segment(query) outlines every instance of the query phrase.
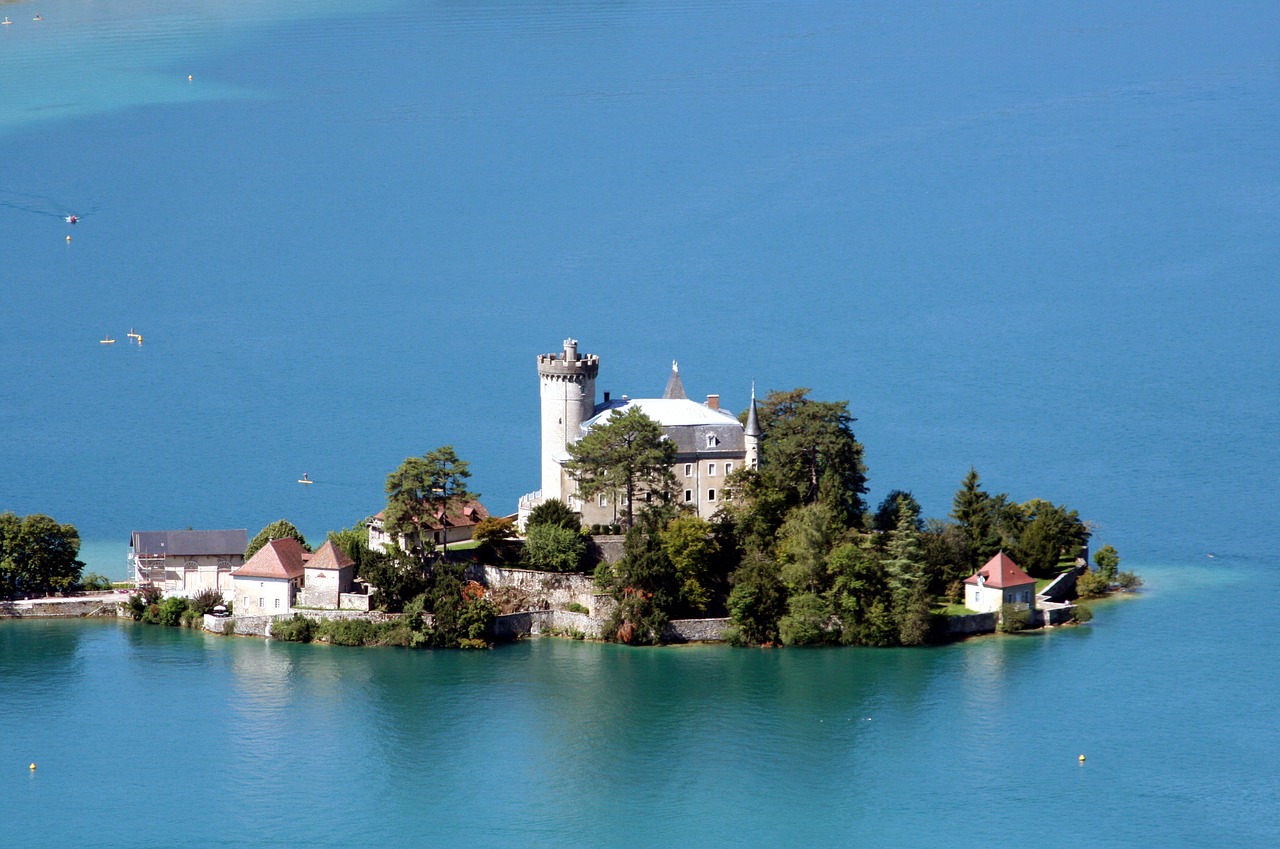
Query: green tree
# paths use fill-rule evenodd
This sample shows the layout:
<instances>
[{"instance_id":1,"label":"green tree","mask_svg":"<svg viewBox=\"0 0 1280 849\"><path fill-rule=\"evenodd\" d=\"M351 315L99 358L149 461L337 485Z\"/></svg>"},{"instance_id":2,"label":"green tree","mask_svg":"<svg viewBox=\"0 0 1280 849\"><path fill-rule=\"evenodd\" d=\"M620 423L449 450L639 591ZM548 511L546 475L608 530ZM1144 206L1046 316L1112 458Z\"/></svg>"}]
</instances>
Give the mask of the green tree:
<instances>
[{"instance_id":1,"label":"green tree","mask_svg":"<svg viewBox=\"0 0 1280 849\"><path fill-rule=\"evenodd\" d=\"M680 586L675 566L664 549L660 533L663 523L657 510L643 515L640 523L629 529L624 542L624 554L606 576L608 587L617 604L605 631L619 640L629 644L653 644L661 641L662 633L679 598Z\"/></svg>"},{"instance_id":2,"label":"green tree","mask_svg":"<svg viewBox=\"0 0 1280 849\"><path fill-rule=\"evenodd\" d=\"M466 481L470 477L469 464L459 458L452 446L446 445L433 450L421 457L407 457L386 480L387 507L384 513L385 525L393 534L405 540L410 553L420 558L434 550L433 525L440 523L441 537L447 550L448 515L478 496L466 489Z\"/></svg>"},{"instance_id":3,"label":"green tree","mask_svg":"<svg viewBox=\"0 0 1280 849\"><path fill-rule=\"evenodd\" d=\"M827 558L828 569L832 576L833 608L841 623L840 642L850 645L889 645L896 642L896 631L893 627L889 611L890 593L880 551L867 538L838 545Z\"/></svg>"},{"instance_id":4,"label":"green tree","mask_svg":"<svg viewBox=\"0 0 1280 849\"><path fill-rule=\"evenodd\" d=\"M997 531L990 495L980 488L980 476L972 466L953 499L953 508L950 515L957 523L964 535L967 548L967 572L972 572L981 566L1000 549L1001 540Z\"/></svg>"},{"instance_id":5,"label":"green tree","mask_svg":"<svg viewBox=\"0 0 1280 849\"><path fill-rule=\"evenodd\" d=\"M663 548L675 568L679 582L681 607L693 613L704 614L712 599L712 573L720 554L720 544L711 523L693 514L683 514L672 520L660 533Z\"/></svg>"},{"instance_id":6,"label":"green tree","mask_svg":"<svg viewBox=\"0 0 1280 849\"><path fill-rule=\"evenodd\" d=\"M526 534L522 561L528 568L541 571L566 572L576 572L582 568L587 546L582 534L576 530L570 530L556 524L530 525Z\"/></svg>"},{"instance_id":7,"label":"green tree","mask_svg":"<svg viewBox=\"0 0 1280 849\"><path fill-rule=\"evenodd\" d=\"M778 546L780 557L780 577L791 593L815 593L825 588L827 577L826 558L832 547L837 530L837 521L829 508L822 504L810 504L795 508L788 515L780 532Z\"/></svg>"},{"instance_id":8,"label":"green tree","mask_svg":"<svg viewBox=\"0 0 1280 849\"><path fill-rule=\"evenodd\" d=\"M1074 510L1039 499L1033 499L1019 506L1027 520L1017 541L1011 548L1014 560L1032 576L1046 577L1057 573L1059 561L1063 558L1073 559L1087 541L1089 532Z\"/></svg>"},{"instance_id":9,"label":"green tree","mask_svg":"<svg viewBox=\"0 0 1280 849\"><path fill-rule=\"evenodd\" d=\"M579 514L573 511L569 506L559 499L552 498L544 501L533 508L526 522L526 528L542 525L554 525L577 532L582 527Z\"/></svg>"},{"instance_id":10,"label":"green tree","mask_svg":"<svg viewBox=\"0 0 1280 849\"><path fill-rule=\"evenodd\" d=\"M637 407L632 407L591 428L586 435L568 447L571 459L566 465L569 474L577 483L582 498L590 498L602 493L616 500L623 499L626 526L631 529L635 525L634 507L638 497L656 497L660 503L669 503L675 488L675 480L671 468L676 456L676 447L664 434L660 425Z\"/></svg>"},{"instance_id":11,"label":"green tree","mask_svg":"<svg viewBox=\"0 0 1280 849\"><path fill-rule=\"evenodd\" d=\"M428 584L421 561L396 548L392 552L372 551L365 565L357 574L375 589L371 600L374 607L389 612L400 612L409 601L426 591Z\"/></svg>"},{"instance_id":12,"label":"green tree","mask_svg":"<svg viewBox=\"0 0 1280 849\"><path fill-rule=\"evenodd\" d=\"M35 513L21 518L11 512L0 513L0 599L71 592L78 586L84 565L78 558L80 543L78 532L73 525L59 523L45 515Z\"/></svg>"},{"instance_id":13,"label":"green tree","mask_svg":"<svg viewBox=\"0 0 1280 849\"><path fill-rule=\"evenodd\" d=\"M1085 569L1077 578L1076 585L1076 591L1079 598L1089 599L1104 596L1110 588L1110 582L1100 569L1096 570Z\"/></svg>"},{"instance_id":14,"label":"green tree","mask_svg":"<svg viewBox=\"0 0 1280 849\"><path fill-rule=\"evenodd\" d=\"M832 611L829 599L814 592L805 592L790 596L787 603L787 614L781 617L779 624L779 635L783 644L791 646L816 645L830 642L834 634Z\"/></svg>"},{"instance_id":15,"label":"green tree","mask_svg":"<svg viewBox=\"0 0 1280 849\"><path fill-rule=\"evenodd\" d=\"M861 496L866 492L866 470L863 460L863 447L854 436L850 425L856 420L848 413L848 402L819 402L808 398L808 388L771 392L758 408L762 429L760 472L770 489L783 494L788 506L822 503L846 527L860 526L864 508Z\"/></svg>"},{"instance_id":16,"label":"green tree","mask_svg":"<svg viewBox=\"0 0 1280 849\"><path fill-rule=\"evenodd\" d=\"M778 627L781 618L787 611L787 594L775 564L758 551L750 551L744 558L742 563L731 577L732 588L727 601L731 622L731 630L727 636L731 642L741 645L776 644L780 639Z\"/></svg>"},{"instance_id":17,"label":"green tree","mask_svg":"<svg viewBox=\"0 0 1280 849\"><path fill-rule=\"evenodd\" d=\"M372 553L368 543L368 520L358 522L349 528L329 532L326 538L353 561L356 574L362 574L365 566L371 561Z\"/></svg>"},{"instance_id":18,"label":"green tree","mask_svg":"<svg viewBox=\"0 0 1280 849\"><path fill-rule=\"evenodd\" d=\"M903 645L918 645L927 637L930 606L926 573L920 543L920 533L917 523L918 517L907 498L899 498L898 524L891 534L886 553L885 569L892 600L893 616L898 626L899 640Z\"/></svg>"},{"instance_id":19,"label":"green tree","mask_svg":"<svg viewBox=\"0 0 1280 849\"><path fill-rule=\"evenodd\" d=\"M930 519L925 521L920 537L921 553L929 580L931 592L938 594L944 592L953 582L961 581L971 573L968 542L961 528L956 524L937 519Z\"/></svg>"},{"instance_id":20,"label":"green tree","mask_svg":"<svg viewBox=\"0 0 1280 849\"><path fill-rule=\"evenodd\" d=\"M473 539L481 543L501 542L512 538L516 535L515 520L509 517L487 517L477 522L472 535Z\"/></svg>"},{"instance_id":21,"label":"green tree","mask_svg":"<svg viewBox=\"0 0 1280 849\"><path fill-rule=\"evenodd\" d=\"M915 515L919 517L921 513L921 507L919 503L909 491L893 489L881 502L874 515L872 525L875 530L885 533L893 531L897 527L901 499L905 499ZM924 531L924 523L917 517L917 526L919 530Z\"/></svg>"},{"instance_id":22,"label":"green tree","mask_svg":"<svg viewBox=\"0 0 1280 849\"><path fill-rule=\"evenodd\" d=\"M1120 558L1116 549L1110 545L1104 545L1094 553L1093 560L1098 569L1109 582L1115 582L1119 570Z\"/></svg>"},{"instance_id":23,"label":"green tree","mask_svg":"<svg viewBox=\"0 0 1280 849\"><path fill-rule=\"evenodd\" d=\"M249 543L243 556L246 561L270 541L278 539L292 538L298 541L306 551L311 551L310 547L302 533L291 523L283 518L265 526Z\"/></svg>"}]
</instances>

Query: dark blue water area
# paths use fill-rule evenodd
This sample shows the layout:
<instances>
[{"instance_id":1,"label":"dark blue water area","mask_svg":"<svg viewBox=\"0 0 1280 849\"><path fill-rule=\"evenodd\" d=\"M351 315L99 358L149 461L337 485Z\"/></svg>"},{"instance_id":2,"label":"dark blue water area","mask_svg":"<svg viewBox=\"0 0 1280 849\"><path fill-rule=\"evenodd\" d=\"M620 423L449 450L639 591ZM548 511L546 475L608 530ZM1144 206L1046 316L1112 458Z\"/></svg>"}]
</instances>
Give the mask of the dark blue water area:
<instances>
[{"instance_id":1,"label":"dark blue water area","mask_svg":"<svg viewBox=\"0 0 1280 849\"><path fill-rule=\"evenodd\" d=\"M450 442L473 464L474 486L497 513L537 486L537 396L532 357L571 335L602 358L600 388L637 396L657 394L675 358L692 397L717 391L737 411L751 390L811 386L818 398L849 399L870 470L873 502L898 486L915 492L930 515L943 515L970 464L993 491L1070 503L1133 562L1268 561L1278 497L1276 229L1280 219L1280 61L1270 7L1100 5L1058 10L1020 5L868 4L389 4L215 32L202 20L179 27L182 38L145 40L134 62L152 76L193 77L189 102L141 103L12 126L0 140L0 198L44 198L0 209L5 333L0 338L0 507L59 516L120 553L132 528L259 526L285 515L311 534L350 524L380 508L383 477L404 457ZM89 211L73 229L53 213ZM129 327L145 334L142 348L124 343Z\"/></svg>"}]
</instances>

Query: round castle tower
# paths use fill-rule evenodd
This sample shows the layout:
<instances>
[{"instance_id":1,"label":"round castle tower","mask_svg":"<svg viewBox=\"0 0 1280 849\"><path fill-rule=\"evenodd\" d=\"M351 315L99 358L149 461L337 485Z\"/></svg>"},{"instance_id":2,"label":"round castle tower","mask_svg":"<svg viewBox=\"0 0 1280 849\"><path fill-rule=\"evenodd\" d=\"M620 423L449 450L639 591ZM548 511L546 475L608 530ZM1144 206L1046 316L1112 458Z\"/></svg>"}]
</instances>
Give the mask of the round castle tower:
<instances>
[{"instance_id":1,"label":"round castle tower","mask_svg":"<svg viewBox=\"0 0 1280 849\"><path fill-rule=\"evenodd\" d=\"M541 416L541 501L555 498L567 501L564 491L561 462L568 458L567 445L581 437L581 425L595 414L595 382L599 369L599 356L591 354L578 354L576 339L565 339L563 352L539 355L537 364L540 386Z\"/></svg>"}]
</instances>

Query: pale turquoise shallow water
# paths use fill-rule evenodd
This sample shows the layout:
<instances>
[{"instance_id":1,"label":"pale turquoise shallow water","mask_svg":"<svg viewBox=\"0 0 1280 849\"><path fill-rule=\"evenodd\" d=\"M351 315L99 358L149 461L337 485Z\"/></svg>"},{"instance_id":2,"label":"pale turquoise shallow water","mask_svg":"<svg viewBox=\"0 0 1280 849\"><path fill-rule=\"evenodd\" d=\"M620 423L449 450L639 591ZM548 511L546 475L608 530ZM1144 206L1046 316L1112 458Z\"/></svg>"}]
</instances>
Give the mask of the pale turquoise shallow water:
<instances>
[{"instance_id":1,"label":"pale turquoise shallow water","mask_svg":"<svg viewBox=\"0 0 1280 849\"><path fill-rule=\"evenodd\" d=\"M603 358L601 389L657 394L675 357L691 394L718 392L737 410L750 390L810 385L821 398L849 398L866 448L874 499L903 486L937 516L971 463L995 491L1069 502L1151 582L1147 598L1109 606L1085 629L922 652L652 652L541 642L477 656L283 646L102 623L0 623L0 842L39 846L302 845L984 845L1037 841L1098 846L1275 845L1277 627L1258 605L1275 594L1280 454L1280 300L1273 294L1280 261L1280 12L1264 4L960 4L384 2L283 4L66 0L55 5L6 4L0 67L0 509L48 513L80 526L90 567L119 575L131 529L259 526L285 515L314 535L377 510L383 476L405 456L455 442L491 508L506 511L537 482L535 354L572 335ZM137 326L146 346L96 344Z\"/></svg>"},{"instance_id":2,"label":"pale turquoise shallow water","mask_svg":"<svg viewBox=\"0 0 1280 849\"><path fill-rule=\"evenodd\" d=\"M111 622L0 622L0 815L10 846L234 846L758 846L979 847L1042 839L1094 847L1274 846L1280 741L1271 707L1280 693L1268 660L1279 647L1274 629L1233 627L1240 593L1276 591L1274 573L1249 569L1197 576L1149 569L1157 589L1143 598L1101 605L1091 626L928 650L739 650L705 647L642 651L547 638L483 653L365 650L282 644Z\"/></svg>"}]
</instances>

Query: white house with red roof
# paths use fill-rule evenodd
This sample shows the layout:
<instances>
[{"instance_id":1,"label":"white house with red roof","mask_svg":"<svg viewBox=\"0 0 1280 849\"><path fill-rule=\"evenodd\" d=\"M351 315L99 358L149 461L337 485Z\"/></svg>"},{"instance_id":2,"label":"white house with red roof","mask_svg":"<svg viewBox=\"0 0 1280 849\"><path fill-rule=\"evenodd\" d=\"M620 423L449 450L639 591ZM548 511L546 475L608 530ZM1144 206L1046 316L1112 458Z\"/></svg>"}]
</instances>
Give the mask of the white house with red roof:
<instances>
[{"instance_id":1,"label":"white house with red roof","mask_svg":"<svg viewBox=\"0 0 1280 849\"><path fill-rule=\"evenodd\" d=\"M1025 572L1002 550L965 581L965 607L978 612L999 612L1004 604L1011 604L1020 609L1035 610L1036 581Z\"/></svg>"},{"instance_id":2,"label":"white house with red roof","mask_svg":"<svg viewBox=\"0 0 1280 849\"><path fill-rule=\"evenodd\" d=\"M288 538L270 540L242 566L232 572L234 612L243 616L285 614L292 607L296 594L304 586L305 564L311 556L296 539Z\"/></svg>"}]
</instances>

